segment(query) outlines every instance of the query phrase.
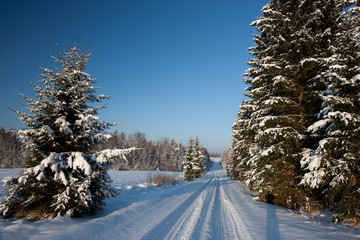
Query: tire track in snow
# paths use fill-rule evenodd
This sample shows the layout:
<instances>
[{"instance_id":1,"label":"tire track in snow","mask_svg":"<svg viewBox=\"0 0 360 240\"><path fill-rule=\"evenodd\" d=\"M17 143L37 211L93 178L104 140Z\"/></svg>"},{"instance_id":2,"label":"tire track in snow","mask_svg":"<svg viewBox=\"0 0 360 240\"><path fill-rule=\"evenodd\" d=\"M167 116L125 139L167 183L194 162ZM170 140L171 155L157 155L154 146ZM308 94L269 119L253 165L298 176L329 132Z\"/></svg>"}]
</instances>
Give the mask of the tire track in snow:
<instances>
[{"instance_id":1,"label":"tire track in snow","mask_svg":"<svg viewBox=\"0 0 360 240\"><path fill-rule=\"evenodd\" d=\"M195 228L199 223L201 213L204 208L206 198L207 199L208 199L206 195L206 188L194 201L188 209L181 216L175 224L170 230L167 234L164 239L191 239L191 237L195 229Z\"/></svg>"},{"instance_id":2,"label":"tire track in snow","mask_svg":"<svg viewBox=\"0 0 360 240\"><path fill-rule=\"evenodd\" d=\"M219 188L220 192L221 206L221 211L222 233L222 239L244 239L248 240L255 239L251 235L249 231L244 222L231 201L228 195L225 191L222 184L222 180L220 180L221 183Z\"/></svg>"},{"instance_id":3,"label":"tire track in snow","mask_svg":"<svg viewBox=\"0 0 360 240\"><path fill-rule=\"evenodd\" d=\"M202 208L201 217L199 220L197 227L200 229L197 231L192 235L192 239L221 239L221 234L218 230L220 229L219 215L220 209L218 189L219 181L217 181L217 175L212 180L212 184L208 186L209 187L205 190L207 193L207 200Z\"/></svg>"},{"instance_id":4,"label":"tire track in snow","mask_svg":"<svg viewBox=\"0 0 360 240\"><path fill-rule=\"evenodd\" d=\"M250 240L254 239L251 235L249 231L234 205L223 187L224 177L219 170L206 174L203 180L210 179L195 192L166 217L160 221L157 225L144 235L141 239L190 239L243 239Z\"/></svg>"},{"instance_id":5,"label":"tire track in snow","mask_svg":"<svg viewBox=\"0 0 360 240\"><path fill-rule=\"evenodd\" d=\"M205 191L214 178L212 176L204 185L189 197L179 206L171 213L152 229L148 233L144 235L141 239L190 239L191 236L198 222L205 200L208 199L206 195L207 191Z\"/></svg>"}]
</instances>

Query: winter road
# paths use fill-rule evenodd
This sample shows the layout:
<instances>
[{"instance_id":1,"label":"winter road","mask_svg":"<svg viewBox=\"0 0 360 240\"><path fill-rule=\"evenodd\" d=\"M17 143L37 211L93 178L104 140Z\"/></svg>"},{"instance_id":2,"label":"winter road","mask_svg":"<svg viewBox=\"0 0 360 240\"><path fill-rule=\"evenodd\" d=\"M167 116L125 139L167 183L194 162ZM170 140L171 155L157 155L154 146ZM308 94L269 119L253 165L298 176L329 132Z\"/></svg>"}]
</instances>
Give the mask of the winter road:
<instances>
[{"instance_id":1,"label":"winter road","mask_svg":"<svg viewBox=\"0 0 360 240\"><path fill-rule=\"evenodd\" d=\"M248 192L243 184L228 178L220 167L219 163L215 163L208 173L201 178L191 182L185 182L175 186L158 188L154 187L123 191L118 197L108 200L105 210L93 216L77 219L71 219L63 217L31 223L24 220L6 221L0 221L0 239L83 239L90 240L94 239L147 240L178 239L213 239L217 240L228 239L243 239L247 240L258 239L360 239L360 231L321 221L304 218L286 209L253 200L253 196ZM113 172L114 176L120 174L122 172Z\"/></svg>"},{"instance_id":2,"label":"winter road","mask_svg":"<svg viewBox=\"0 0 360 240\"><path fill-rule=\"evenodd\" d=\"M208 173L201 178L174 188L162 189L147 196L138 202L134 202L128 207L130 211L127 221L129 225L136 224L137 228L128 227L128 231L124 231L123 239L139 239L148 240L171 239L244 239L248 240L255 239L357 239L359 233L351 229L327 223L320 223L314 220L304 219L288 210L264 203L254 201L252 196L243 184L228 178L217 162ZM133 219L130 224L130 217Z\"/></svg>"},{"instance_id":3,"label":"winter road","mask_svg":"<svg viewBox=\"0 0 360 240\"><path fill-rule=\"evenodd\" d=\"M144 239L234 239L253 239L248 229L237 212L223 186L228 178L224 176L219 169L214 169L198 181L201 185L200 188L187 197L181 204L148 233L144 237Z\"/></svg>"}]
</instances>

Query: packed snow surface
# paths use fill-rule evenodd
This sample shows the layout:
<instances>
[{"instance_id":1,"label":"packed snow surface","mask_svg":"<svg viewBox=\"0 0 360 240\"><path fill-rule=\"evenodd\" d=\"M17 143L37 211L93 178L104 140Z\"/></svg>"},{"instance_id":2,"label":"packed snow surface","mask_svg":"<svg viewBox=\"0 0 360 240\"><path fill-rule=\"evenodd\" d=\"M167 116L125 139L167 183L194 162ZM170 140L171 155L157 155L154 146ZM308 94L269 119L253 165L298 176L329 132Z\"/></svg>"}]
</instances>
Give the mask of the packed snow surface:
<instances>
[{"instance_id":1,"label":"packed snow surface","mask_svg":"<svg viewBox=\"0 0 360 240\"><path fill-rule=\"evenodd\" d=\"M107 200L107 204L104 210L93 216L75 219L60 217L50 220L31 222L21 219L0 219L0 239L96 239L152 239L156 240L167 239L315 239L360 239L360 231L320 220L307 218L286 209L253 200L254 196L246 190L245 186L239 182L228 178L217 162L204 177L191 182L179 182L177 186L163 187L147 186L145 182L149 172L134 172L110 171L114 187L122 189L121 193L118 197ZM10 170L2 169L0 173L0 178L16 175L18 170ZM181 177L182 173L177 173Z\"/></svg>"}]
</instances>

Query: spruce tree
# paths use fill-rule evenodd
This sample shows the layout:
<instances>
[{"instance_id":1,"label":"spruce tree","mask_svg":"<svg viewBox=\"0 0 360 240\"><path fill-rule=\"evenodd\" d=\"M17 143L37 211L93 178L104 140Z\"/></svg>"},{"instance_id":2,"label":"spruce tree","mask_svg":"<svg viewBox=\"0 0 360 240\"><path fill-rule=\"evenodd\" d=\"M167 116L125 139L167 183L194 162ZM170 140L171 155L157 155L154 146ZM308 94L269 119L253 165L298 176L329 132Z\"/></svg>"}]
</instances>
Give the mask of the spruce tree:
<instances>
[{"instance_id":1,"label":"spruce tree","mask_svg":"<svg viewBox=\"0 0 360 240\"><path fill-rule=\"evenodd\" d=\"M193 163L194 177L197 178L201 177L205 172L206 168L205 163L205 157L203 154L203 150L199 142L199 140L197 136L193 148L194 153L193 154Z\"/></svg>"},{"instance_id":2,"label":"spruce tree","mask_svg":"<svg viewBox=\"0 0 360 240\"><path fill-rule=\"evenodd\" d=\"M27 166L32 167L38 164L52 152L82 152L87 154L91 153L94 145L105 140L103 131L114 125L114 124L101 121L96 115L105 106L93 107L89 104L98 103L110 97L107 95L96 95L95 81L90 75L85 72L86 66L90 56L90 50L82 50L74 44L72 48L68 47L67 51L62 55L58 49L58 57L51 57L60 65L59 69L52 70L48 68L41 68L42 72L39 75L39 79L38 83L32 83L38 99L31 99L22 94L21 95L26 102L28 113L15 111L19 118L28 128L18 132L19 138L31 153L32 158L28 160Z\"/></svg>"},{"instance_id":3,"label":"spruce tree","mask_svg":"<svg viewBox=\"0 0 360 240\"><path fill-rule=\"evenodd\" d=\"M257 167L257 163L253 158L257 149L257 146L254 140L256 129L255 119L251 117L257 106L255 105L253 99L248 99L250 100L245 101L240 105L238 114L235 122L232 128L233 132L232 137L232 142L231 161L228 162L228 173L231 178L237 178L243 181L245 181L248 186L253 189L257 189L258 183L257 179L259 179L261 173L256 171L261 169Z\"/></svg>"},{"instance_id":4,"label":"spruce tree","mask_svg":"<svg viewBox=\"0 0 360 240\"><path fill-rule=\"evenodd\" d=\"M230 165L232 164L233 158L233 154L232 150L233 151L232 147L227 148L222 154L221 157L221 163L222 167L226 172L229 176Z\"/></svg>"},{"instance_id":5,"label":"spruce tree","mask_svg":"<svg viewBox=\"0 0 360 240\"><path fill-rule=\"evenodd\" d=\"M194 168L194 156L193 158L194 152L193 140L194 139L190 138L187 146L185 151L185 155L183 164L184 178L185 181L193 181L195 177Z\"/></svg>"},{"instance_id":6,"label":"spruce tree","mask_svg":"<svg viewBox=\"0 0 360 240\"><path fill-rule=\"evenodd\" d=\"M200 149L201 149L201 153L203 158L204 172L204 173L210 169L212 167L213 163L211 160L210 155L207 150L204 146L201 146Z\"/></svg>"},{"instance_id":7,"label":"spruce tree","mask_svg":"<svg viewBox=\"0 0 360 240\"><path fill-rule=\"evenodd\" d=\"M274 195L278 204L294 207L300 199L297 189L296 176L297 172L298 150L302 143L303 131L301 124L301 106L298 99L299 94L294 73L297 67L292 55L295 30L294 21L299 1L270 1L262 10L264 16L251 24L259 31L259 35L254 35L255 46L250 49L250 54L256 57L249 61L250 68L246 72L244 81L249 85L247 95L250 99L243 103L240 107L238 117L233 127L234 133L233 149L236 165L242 171L240 177L265 200L269 194ZM282 195L283 190L287 192L287 196Z\"/></svg>"},{"instance_id":8,"label":"spruce tree","mask_svg":"<svg viewBox=\"0 0 360 240\"><path fill-rule=\"evenodd\" d=\"M232 160L228 168L230 175L240 178L263 199L289 207L307 206L320 204L336 208L338 212L334 217L339 220L349 218L358 219L359 206L359 177L360 173L359 158L360 121L359 116L360 65L359 36L359 1L272 0L262 10L264 16L252 23L260 33L254 36L255 46L249 50L255 57L249 61L250 66L245 75L245 82L249 85L247 95L248 99L241 104L233 129Z\"/></svg>"},{"instance_id":9,"label":"spruce tree","mask_svg":"<svg viewBox=\"0 0 360 240\"><path fill-rule=\"evenodd\" d=\"M234 170L239 172L240 178L246 182L250 187L260 195L261 199L292 208L297 208L305 204L310 191L299 186L301 171L300 161L303 156L303 149L313 148L319 138L308 133L307 128L314 122L315 114L321 107L320 93L326 89L324 74L329 68L329 63L324 61L331 56L337 27L336 20L339 12L335 1L291 0L271 0L262 10L263 16L252 23L260 33L254 36L255 46L250 49L250 54L254 56L249 63L250 67L246 72L244 81L249 85L246 96L250 98L240 106L238 117L233 127L233 136Z\"/></svg>"},{"instance_id":10,"label":"spruce tree","mask_svg":"<svg viewBox=\"0 0 360 240\"><path fill-rule=\"evenodd\" d=\"M103 208L105 204L105 198L117 195L115 190L110 185L111 180L106 171L112 167L112 158L116 156L121 157L131 150L106 150L99 152L94 152L95 144L105 139L104 131L115 124L102 122L96 115L103 106L94 107L89 104L96 104L110 97L106 95L96 95L95 80L84 71L90 56L90 51L82 50L74 44L73 48L68 47L67 51L62 55L58 50L58 56L52 58L61 66L53 70L42 68L38 83L33 83L37 99L32 99L22 95L26 102L28 113L16 112L20 119L28 128L18 132L18 136L26 147L31 156L27 163L27 168L22 171L18 177L4 179L5 197L0 200L0 213L6 217L13 216L24 217L34 220L52 217L59 215L76 216L83 214L91 214Z\"/></svg>"},{"instance_id":11,"label":"spruce tree","mask_svg":"<svg viewBox=\"0 0 360 240\"><path fill-rule=\"evenodd\" d=\"M360 92L360 9L358 1L357 6L344 5L341 0L338 4L340 9L346 9L338 19L338 31L331 57L325 59L330 65L327 71L323 73L326 83L327 88L320 93L321 107L315 115L317 120L308 127L308 131L314 136L318 138L318 143L313 149L309 149L304 156L301 163L305 173L302 179L301 183L314 189L321 193L321 197L326 199L329 204L337 208L338 212L333 219L342 220L349 217L360 219L357 214L360 210L360 197L359 193L360 189L360 167L359 163L360 155L360 104L359 100Z\"/></svg>"}]
</instances>

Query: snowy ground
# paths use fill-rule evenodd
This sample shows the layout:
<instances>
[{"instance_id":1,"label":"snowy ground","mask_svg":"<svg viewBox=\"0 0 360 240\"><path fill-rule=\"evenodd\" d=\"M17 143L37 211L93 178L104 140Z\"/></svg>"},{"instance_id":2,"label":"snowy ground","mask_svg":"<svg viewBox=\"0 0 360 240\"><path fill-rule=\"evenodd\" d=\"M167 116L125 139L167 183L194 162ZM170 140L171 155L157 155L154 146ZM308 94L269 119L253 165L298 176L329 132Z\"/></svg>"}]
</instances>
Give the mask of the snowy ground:
<instances>
[{"instance_id":1,"label":"snowy ground","mask_svg":"<svg viewBox=\"0 0 360 240\"><path fill-rule=\"evenodd\" d=\"M205 176L193 182L181 182L176 186L158 188L153 186L147 187L144 183L147 177L148 172L110 172L116 187L123 189L122 193L116 198L108 200L105 210L96 215L79 219L71 219L63 217L33 223L22 220L9 221L0 219L0 239L124 239L128 240L137 239L152 239L156 240L165 239L360 239L360 231L329 223L316 221L304 218L285 209L259 202L254 201L252 196L241 183L227 178L217 162ZM18 170L2 170L0 172L0 179L6 176L15 176Z\"/></svg>"}]
</instances>

